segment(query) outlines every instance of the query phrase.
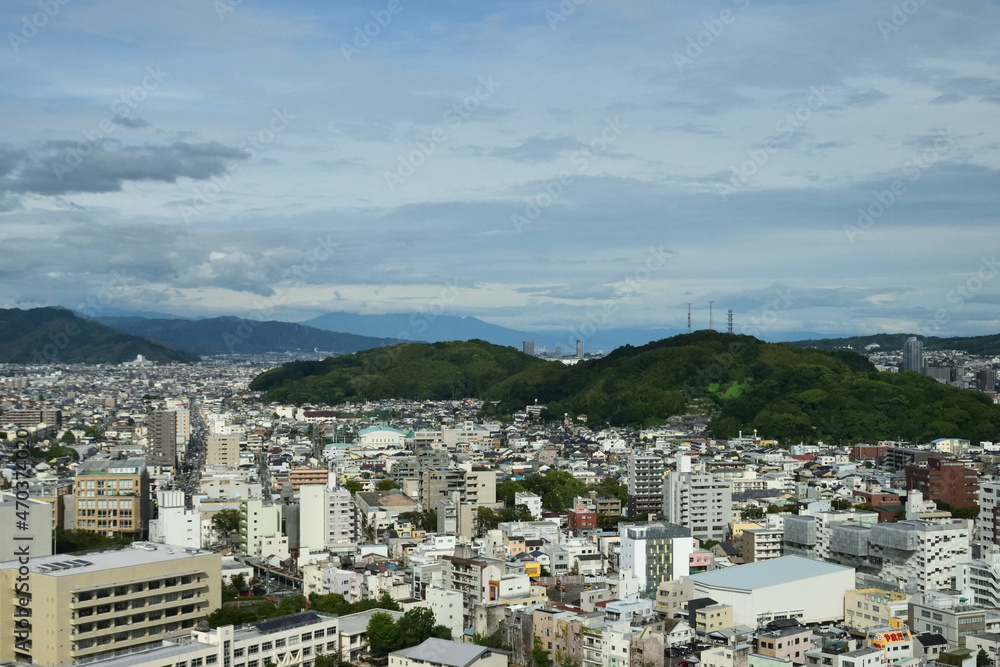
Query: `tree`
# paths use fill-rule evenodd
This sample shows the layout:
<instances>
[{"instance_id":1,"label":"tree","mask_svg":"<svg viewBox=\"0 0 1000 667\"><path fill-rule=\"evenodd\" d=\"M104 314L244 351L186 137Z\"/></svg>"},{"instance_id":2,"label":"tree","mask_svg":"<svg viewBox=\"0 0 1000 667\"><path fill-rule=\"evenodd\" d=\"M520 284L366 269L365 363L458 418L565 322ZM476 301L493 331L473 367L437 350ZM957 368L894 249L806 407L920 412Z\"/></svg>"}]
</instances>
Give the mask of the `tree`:
<instances>
[{"instance_id":1,"label":"tree","mask_svg":"<svg viewBox=\"0 0 1000 667\"><path fill-rule=\"evenodd\" d=\"M363 484L356 480L349 480L344 484L344 488L352 494L358 493L364 489Z\"/></svg>"},{"instance_id":2,"label":"tree","mask_svg":"<svg viewBox=\"0 0 1000 667\"><path fill-rule=\"evenodd\" d=\"M213 528L223 536L228 545L231 541L231 537L232 533L239 531L241 520L240 510L235 509L222 509L215 514L211 520Z\"/></svg>"},{"instance_id":3,"label":"tree","mask_svg":"<svg viewBox=\"0 0 1000 667\"><path fill-rule=\"evenodd\" d=\"M762 507L755 505L744 508L741 511L741 517L744 522L751 521L759 521L764 519L766 515L765 511Z\"/></svg>"},{"instance_id":4,"label":"tree","mask_svg":"<svg viewBox=\"0 0 1000 667\"><path fill-rule=\"evenodd\" d=\"M429 608L411 608L397 621L398 631L398 642L396 649L408 648L420 644L432 635L435 624L434 612Z\"/></svg>"},{"instance_id":5,"label":"tree","mask_svg":"<svg viewBox=\"0 0 1000 667\"><path fill-rule=\"evenodd\" d=\"M239 592L247 590L247 586L245 576L242 574L236 574L231 577L231 583L234 588Z\"/></svg>"},{"instance_id":6,"label":"tree","mask_svg":"<svg viewBox=\"0 0 1000 667\"><path fill-rule=\"evenodd\" d=\"M367 636L370 653L379 656L384 656L395 649L399 640L399 629L393 618L388 614L379 612L371 615L367 628Z\"/></svg>"},{"instance_id":7,"label":"tree","mask_svg":"<svg viewBox=\"0 0 1000 667\"><path fill-rule=\"evenodd\" d=\"M993 664L993 662L990 657L988 653L981 647L976 658L976 667L987 667Z\"/></svg>"},{"instance_id":8,"label":"tree","mask_svg":"<svg viewBox=\"0 0 1000 667\"><path fill-rule=\"evenodd\" d=\"M345 664L338 651L329 655L323 654L318 654L313 662L314 667L341 667Z\"/></svg>"},{"instance_id":9,"label":"tree","mask_svg":"<svg viewBox=\"0 0 1000 667\"><path fill-rule=\"evenodd\" d=\"M531 659L534 667L553 667L551 656L548 650L546 650L542 644L541 638L535 635L531 655Z\"/></svg>"},{"instance_id":10,"label":"tree","mask_svg":"<svg viewBox=\"0 0 1000 667\"><path fill-rule=\"evenodd\" d=\"M68 444L76 444L76 438L72 430L65 431L60 439L61 442Z\"/></svg>"},{"instance_id":11,"label":"tree","mask_svg":"<svg viewBox=\"0 0 1000 667\"><path fill-rule=\"evenodd\" d=\"M384 479L377 482L376 487L377 490L384 491L401 488L399 484L395 481L391 479Z\"/></svg>"}]
</instances>

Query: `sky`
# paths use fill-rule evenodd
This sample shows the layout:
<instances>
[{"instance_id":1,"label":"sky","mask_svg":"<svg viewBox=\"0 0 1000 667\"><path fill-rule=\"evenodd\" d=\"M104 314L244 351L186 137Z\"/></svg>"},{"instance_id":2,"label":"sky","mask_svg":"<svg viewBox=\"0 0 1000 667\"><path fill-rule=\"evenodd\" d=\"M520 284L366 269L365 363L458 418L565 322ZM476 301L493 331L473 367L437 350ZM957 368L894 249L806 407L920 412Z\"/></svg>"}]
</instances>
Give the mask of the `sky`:
<instances>
[{"instance_id":1,"label":"sky","mask_svg":"<svg viewBox=\"0 0 1000 667\"><path fill-rule=\"evenodd\" d=\"M597 0L436 1L174 0L164 4L119 0L9 0L0 5L0 109L0 307L66 306L87 313L118 309L196 316L233 315L300 322L326 312L459 314L523 330L685 326L689 303L695 329L707 326L711 301L716 329L733 309L735 330L860 334L903 331L932 335L973 335L1000 332L1000 4L983 0L711 0L696 2Z\"/></svg>"}]
</instances>

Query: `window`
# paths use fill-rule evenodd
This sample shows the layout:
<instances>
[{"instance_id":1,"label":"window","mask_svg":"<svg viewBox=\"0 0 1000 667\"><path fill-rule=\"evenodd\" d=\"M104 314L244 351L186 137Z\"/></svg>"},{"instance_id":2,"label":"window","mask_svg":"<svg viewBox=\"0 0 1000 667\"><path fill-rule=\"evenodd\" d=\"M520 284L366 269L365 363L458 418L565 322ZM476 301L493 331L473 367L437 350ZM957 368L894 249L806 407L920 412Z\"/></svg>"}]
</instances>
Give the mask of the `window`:
<instances>
[{"instance_id":1,"label":"window","mask_svg":"<svg viewBox=\"0 0 1000 667\"><path fill-rule=\"evenodd\" d=\"M233 652L233 656L238 658L244 656L245 649L243 648L236 648Z\"/></svg>"}]
</instances>

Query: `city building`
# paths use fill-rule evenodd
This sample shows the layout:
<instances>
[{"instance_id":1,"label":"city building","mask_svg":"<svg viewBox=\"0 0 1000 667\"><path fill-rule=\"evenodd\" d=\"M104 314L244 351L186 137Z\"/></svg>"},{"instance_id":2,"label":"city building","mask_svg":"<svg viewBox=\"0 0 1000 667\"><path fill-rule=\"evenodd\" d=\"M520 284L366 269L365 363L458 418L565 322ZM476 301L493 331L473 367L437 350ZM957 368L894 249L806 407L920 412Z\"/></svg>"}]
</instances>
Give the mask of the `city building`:
<instances>
[{"instance_id":1,"label":"city building","mask_svg":"<svg viewBox=\"0 0 1000 667\"><path fill-rule=\"evenodd\" d=\"M844 599L846 592L855 588L855 569L797 556L785 556L775 559L691 575L694 599L709 598L719 604L729 605L734 609L734 624L757 627L776 619L795 619L802 625L842 620L844 613Z\"/></svg>"},{"instance_id":2,"label":"city building","mask_svg":"<svg viewBox=\"0 0 1000 667\"><path fill-rule=\"evenodd\" d=\"M662 511L663 501L663 480L666 469L662 457L654 454L633 453L628 458L628 486L627 507L628 517L655 517Z\"/></svg>"},{"instance_id":3,"label":"city building","mask_svg":"<svg viewBox=\"0 0 1000 667\"><path fill-rule=\"evenodd\" d=\"M202 521L201 512L193 509L187 509L184 491L179 490L157 491L157 518L149 521L149 541L160 544L168 544L186 547L199 548L203 547L202 532Z\"/></svg>"},{"instance_id":4,"label":"city building","mask_svg":"<svg viewBox=\"0 0 1000 667\"><path fill-rule=\"evenodd\" d=\"M174 468L177 458L177 418L174 411L156 411L149 415L147 426L147 449L145 458L148 464L169 468Z\"/></svg>"},{"instance_id":5,"label":"city building","mask_svg":"<svg viewBox=\"0 0 1000 667\"><path fill-rule=\"evenodd\" d=\"M781 557L783 553L783 529L755 528L757 529L744 529L741 533L739 544L740 556L746 564Z\"/></svg>"},{"instance_id":6,"label":"city building","mask_svg":"<svg viewBox=\"0 0 1000 667\"><path fill-rule=\"evenodd\" d=\"M931 457L927 459L926 467L911 464L906 467L906 489L911 490L920 490L926 500L945 503L952 507L970 507L976 505L978 498L978 473L975 469L969 468L961 461Z\"/></svg>"},{"instance_id":7,"label":"city building","mask_svg":"<svg viewBox=\"0 0 1000 667\"><path fill-rule=\"evenodd\" d=\"M27 600L16 585L22 564L15 560L0 564L0 662L17 660L25 663L58 666L84 663L156 647L165 639L188 634L199 620L221 605L221 559L218 553L136 541L131 548L88 554L84 556L54 555L31 559L27 566ZM15 625L27 602L31 619L30 642L15 642Z\"/></svg>"},{"instance_id":8,"label":"city building","mask_svg":"<svg viewBox=\"0 0 1000 667\"><path fill-rule=\"evenodd\" d=\"M591 532L597 529L597 512L587 509L586 506L575 506L567 511L567 529L572 536L577 536Z\"/></svg>"},{"instance_id":9,"label":"city building","mask_svg":"<svg viewBox=\"0 0 1000 667\"><path fill-rule=\"evenodd\" d=\"M923 342L914 336L910 336L904 343L902 350L902 356L899 371L914 371L918 373L924 373Z\"/></svg>"},{"instance_id":10,"label":"city building","mask_svg":"<svg viewBox=\"0 0 1000 667\"><path fill-rule=\"evenodd\" d=\"M430 638L417 646L397 651L389 654L389 667L508 667L509 652L471 644L435 638Z\"/></svg>"},{"instance_id":11,"label":"city building","mask_svg":"<svg viewBox=\"0 0 1000 667\"><path fill-rule=\"evenodd\" d=\"M690 557L694 550L694 539L689 528L663 522L619 523L620 549L620 569L630 571L639 581L639 590L646 591L652 598L661 582L674 580L689 575Z\"/></svg>"},{"instance_id":12,"label":"city building","mask_svg":"<svg viewBox=\"0 0 1000 667\"><path fill-rule=\"evenodd\" d=\"M138 537L144 536L151 515L149 477L145 461L139 458L124 460L91 460L80 463L77 468L74 481L75 511L75 529L105 534Z\"/></svg>"},{"instance_id":13,"label":"city building","mask_svg":"<svg viewBox=\"0 0 1000 667\"><path fill-rule=\"evenodd\" d=\"M907 614L907 595L898 592L872 588L847 591L845 595L844 608L844 621L847 628L854 630L865 630L869 628L874 628L891 626L895 621L901 618L905 619Z\"/></svg>"},{"instance_id":14,"label":"city building","mask_svg":"<svg viewBox=\"0 0 1000 667\"><path fill-rule=\"evenodd\" d=\"M975 520L976 535L979 542L995 544L1000 544L1000 480L994 479L979 479L978 502L980 510Z\"/></svg>"},{"instance_id":15,"label":"city building","mask_svg":"<svg viewBox=\"0 0 1000 667\"><path fill-rule=\"evenodd\" d=\"M967 636L987 631L987 622L994 628L997 624L996 611L972 604L963 596L939 591L935 591L913 597L909 602L907 625L914 634L928 632L938 634L944 637L950 649L966 645L965 640Z\"/></svg>"},{"instance_id":16,"label":"city building","mask_svg":"<svg viewBox=\"0 0 1000 667\"><path fill-rule=\"evenodd\" d=\"M524 505L531 514L534 519L539 520L542 518L542 512L541 497L533 493L520 491L515 493L515 506L520 505Z\"/></svg>"},{"instance_id":17,"label":"city building","mask_svg":"<svg viewBox=\"0 0 1000 667\"><path fill-rule=\"evenodd\" d=\"M239 465L240 443L240 435L208 435L206 439L206 448L205 465L212 465L223 466L227 468L235 468Z\"/></svg>"},{"instance_id":18,"label":"city building","mask_svg":"<svg viewBox=\"0 0 1000 667\"><path fill-rule=\"evenodd\" d=\"M291 485L291 489L293 493L299 493L304 486L313 485L325 486L330 476L328 468L321 468L305 466L291 468L289 471L289 481Z\"/></svg>"},{"instance_id":19,"label":"city building","mask_svg":"<svg viewBox=\"0 0 1000 667\"><path fill-rule=\"evenodd\" d=\"M805 652L812 647L812 632L810 628L800 625L796 625L759 634L757 641L757 650L759 654L782 660L787 660L797 665L802 665L806 663Z\"/></svg>"},{"instance_id":20,"label":"city building","mask_svg":"<svg viewBox=\"0 0 1000 667\"><path fill-rule=\"evenodd\" d=\"M955 588L974 604L986 607L1000 608L1000 547L991 544L984 552L981 559L958 563L955 569Z\"/></svg>"},{"instance_id":21,"label":"city building","mask_svg":"<svg viewBox=\"0 0 1000 667\"><path fill-rule=\"evenodd\" d=\"M240 501L240 549L245 553L252 556L267 556L276 552L264 553L266 541L283 536L282 525L282 506L278 504L270 504L261 499L253 498Z\"/></svg>"},{"instance_id":22,"label":"city building","mask_svg":"<svg viewBox=\"0 0 1000 667\"><path fill-rule=\"evenodd\" d=\"M535 346L534 341L522 341L522 353L533 356L535 355Z\"/></svg>"},{"instance_id":23,"label":"city building","mask_svg":"<svg viewBox=\"0 0 1000 667\"><path fill-rule=\"evenodd\" d=\"M18 555L27 553L32 558L53 554L53 504L28 498L18 501L16 493L0 493L0 558L0 562L17 559Z\"/></svg>"},{"instance_id":24,"label":"city building","mask_svg":"<svg viewBox=\"0 0 1000 667\"><path fill-rule=\"evenodd\" d=\"M662 518L666 521L689 528L693 536L701 540L712 540L721 541L726 538L726 532L732 519L732 488L730 480L710 474L691 472L690 457L683 455L678 457L677 471L668 473L663 481L662 494Z\"/></svg>"}]
</instances>

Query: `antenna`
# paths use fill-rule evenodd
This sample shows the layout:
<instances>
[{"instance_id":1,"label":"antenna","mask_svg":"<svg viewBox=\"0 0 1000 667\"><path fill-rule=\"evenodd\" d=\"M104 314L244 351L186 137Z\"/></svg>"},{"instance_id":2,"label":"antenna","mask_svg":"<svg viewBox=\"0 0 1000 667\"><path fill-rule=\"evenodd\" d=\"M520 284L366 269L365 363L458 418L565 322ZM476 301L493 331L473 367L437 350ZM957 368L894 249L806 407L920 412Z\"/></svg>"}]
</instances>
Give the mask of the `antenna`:
<instances>
[{"instance_id":1,"label":"antenna","mask_svg":"<svg viewBox=\"0 0 1000 667\"><path fill-rule=\"evenodd\" d=\"M732 334L733 332L733 310L729 308L727 318L728 321L727 326L727 333Z\"/></svg>"},{"instance_id":2,"label":"antenna","mask_svg":"<svg viewBox=\"0 0 1000 667\"><path fill-rule=\"evenodd\" d=\"M691 320L691 309L692 303L689 302L687 305L688 306L687 319L687 333L691 333L692 329Z\"/></svg>"},{"instance_id":3,"label":"antenna","mask_svg":"<svg viewBox=\"0 0 1000 667\"><path fill-rule=\"evenodd\" d=\"M709 329L714 329L713 320L713 305L714 301L709 301L710 310L709 315Z\"/></svg>"}]
</instances>

